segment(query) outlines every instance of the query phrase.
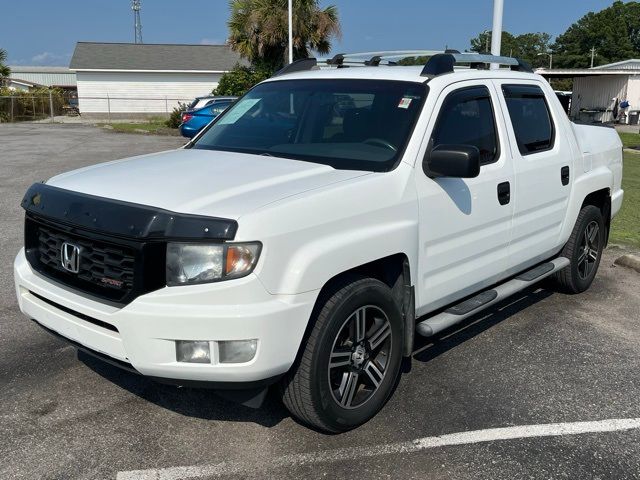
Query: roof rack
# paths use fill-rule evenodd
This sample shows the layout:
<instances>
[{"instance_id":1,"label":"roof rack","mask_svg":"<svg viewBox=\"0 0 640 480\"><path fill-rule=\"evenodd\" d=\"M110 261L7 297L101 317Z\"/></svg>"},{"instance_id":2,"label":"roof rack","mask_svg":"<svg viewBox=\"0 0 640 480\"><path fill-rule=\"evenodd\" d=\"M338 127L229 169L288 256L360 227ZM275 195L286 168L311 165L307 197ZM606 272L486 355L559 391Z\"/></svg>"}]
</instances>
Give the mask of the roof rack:
<instances>
[{"instance_id":1,"label":"roof rack","mask_svg":"<svg viewBox=\"0 0 640 480\"><path fill-rule=\"evenodd\" d=\"M525 62L516 58L473 53L460 53L456 51L447 51L447 52L434 55L428 61L421 72L421 76L432 78L439 75L453 72L456 64L469 64L470 68L482 68L486 65L491 64L496 64L508 66L513 70L532 73L532 68Z\"/></svg>"},{"instance_id":2,"label":"roof rack","mask_svg":"<svg viewBox=\"0 0 640 480\"><path fill-rule=\"evenodd\" d=\"M382 65L393 66L398 64L393 59L422 56L430 57L421 72L421 76L429 78L448 73L452 73L457 64L468 64L469 68L476 69L486 68L490 64L509 66L511 70L532 73L533 71L529 64L519 59L510 57L476 53L461 53L457 50L435 51L410 51L369 52L349 54L339 53L328 59L319 61L335 68L345 68L351 66L378 66ZM314 58L308 58L295 61L275 73L274 77L296 72L305 71L319 68L318 60Z\"/></svg>"}]
</instances>

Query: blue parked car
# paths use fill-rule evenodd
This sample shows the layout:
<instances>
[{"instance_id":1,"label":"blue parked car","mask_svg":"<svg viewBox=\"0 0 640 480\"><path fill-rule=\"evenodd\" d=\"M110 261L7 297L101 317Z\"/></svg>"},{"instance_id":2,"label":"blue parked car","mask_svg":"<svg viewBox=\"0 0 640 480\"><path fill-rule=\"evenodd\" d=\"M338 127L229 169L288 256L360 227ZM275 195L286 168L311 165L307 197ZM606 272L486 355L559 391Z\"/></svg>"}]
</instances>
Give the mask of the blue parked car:
<instances>
[{"instance_id":1,"label":"blue parked car","mask_svg":"<svg viewBox=\"0 0 640 480\"><path fill-rule=\"evenodd\" d=\"M180 126L180 132L182 136L190 138L194 137L201 130L221 113L230 105L235 101L237 97L216 97L208 101L205 106L194 110L188 110L182 114L182 122Z\"/></svg>"}]
</instances>

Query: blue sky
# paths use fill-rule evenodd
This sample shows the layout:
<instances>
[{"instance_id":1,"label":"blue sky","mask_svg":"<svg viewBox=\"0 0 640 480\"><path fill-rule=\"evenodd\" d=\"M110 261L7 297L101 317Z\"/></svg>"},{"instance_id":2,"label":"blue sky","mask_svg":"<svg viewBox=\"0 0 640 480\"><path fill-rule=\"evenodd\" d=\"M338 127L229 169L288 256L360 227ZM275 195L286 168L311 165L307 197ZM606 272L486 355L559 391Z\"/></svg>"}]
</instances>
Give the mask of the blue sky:
<instances>
[{"instance_id":1,"label":"blue sky","mask_svg":"<svg viewBox=\"0 0 640 480\"><path fill-rule=\"evenodd\" d=\"M321 5L335 4L338 8L343 29L343 38L334 44L333 53L379 50L456 48L462 50L469 47L469 39L484 30L491 28L493 0L395 0L391 1L357 0L320 0ZM129 0L31 0L23 5L11 0L0 0L0 10L3 14L0 30L0 47L8 51L9 65L68 65L76 41L131 42L133 37L133 20ZM143 0L142 18L144 43L224 43L227 34L228 0ZM585 13L608 7L613 0L505 0L504 28L514 33L545 31L557 36Z\"/></svg>"}]
</instances>

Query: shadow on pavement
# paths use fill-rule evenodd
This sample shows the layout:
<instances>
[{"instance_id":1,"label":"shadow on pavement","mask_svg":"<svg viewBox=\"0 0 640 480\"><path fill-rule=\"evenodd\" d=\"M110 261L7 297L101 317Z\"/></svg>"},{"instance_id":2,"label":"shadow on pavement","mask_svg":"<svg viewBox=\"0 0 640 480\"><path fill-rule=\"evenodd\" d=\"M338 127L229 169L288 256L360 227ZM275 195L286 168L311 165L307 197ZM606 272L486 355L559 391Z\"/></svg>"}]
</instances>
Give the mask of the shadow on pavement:
<instances>
[{"instance_id":1,"label":"shadow on pavement","mask_svg":"<svg viewBox=\"0 0 640 480\"><path fill-rule=\"evenodd\" d=\"M506 319L553 295L553 291L534 286L510 297L481 312L468 318L460 324L450 328L431 338L425 338L416 334L413 359L420 362L427 362L452 349L466 341L480 334Z\"/></svg>"},{"instance_id":2,"label":"shadow on pavement","mask_svg":"<svg viewBox=\"0 0 640 480\"><path fill-rule=\"evenodd\" d=\"M141 375L134 374L108 364L85 353L78 351L78 359L95 372L107 380L145 400L161 407L186 416L209 420L255 423L267 427L273 427L290 416L281 403L274 388L270 388L262 406L258 409L249 408L237 403L226 400L216 395L214 391L204 388L190 388L161 384Z\"/></svg>"}]
</instances>

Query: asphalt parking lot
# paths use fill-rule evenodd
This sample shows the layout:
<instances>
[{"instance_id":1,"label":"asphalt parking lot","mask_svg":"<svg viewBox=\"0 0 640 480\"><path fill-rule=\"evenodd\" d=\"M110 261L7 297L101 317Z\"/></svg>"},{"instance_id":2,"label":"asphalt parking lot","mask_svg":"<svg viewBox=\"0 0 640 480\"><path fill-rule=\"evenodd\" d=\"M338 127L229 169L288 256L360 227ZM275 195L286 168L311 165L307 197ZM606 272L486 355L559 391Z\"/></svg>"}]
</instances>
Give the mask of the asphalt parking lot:
<instances>
[{"instance_id":1,"label":"asphalt parking lot","mask_svg":"<svg viewBox=\"0 0 640 480\"><path fill-rule=\"evenodd\" d=\"M18 311L13 288L12 261L22 242L22 212L18 204L28 185L66 170L122 157L179 147L181 138L119 134L84 125L24 125L0 125L0 351L0 479L90 479L275 478L510 478L640 478L640 274L612 264L622 249L608 249L591 290L579 296L568 296L541 289L526 292L466 322L462 328L431 343L421 343L408 372L404 374L392 399L377 417L356 431L334 436L317 433L293 421L272 391L261 410L253 410L224 401L208 391L163 386L77 354L73 348L43 332Z\"/></svg>"}]
</instances>

